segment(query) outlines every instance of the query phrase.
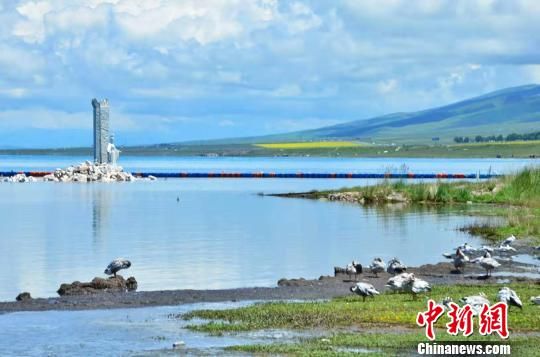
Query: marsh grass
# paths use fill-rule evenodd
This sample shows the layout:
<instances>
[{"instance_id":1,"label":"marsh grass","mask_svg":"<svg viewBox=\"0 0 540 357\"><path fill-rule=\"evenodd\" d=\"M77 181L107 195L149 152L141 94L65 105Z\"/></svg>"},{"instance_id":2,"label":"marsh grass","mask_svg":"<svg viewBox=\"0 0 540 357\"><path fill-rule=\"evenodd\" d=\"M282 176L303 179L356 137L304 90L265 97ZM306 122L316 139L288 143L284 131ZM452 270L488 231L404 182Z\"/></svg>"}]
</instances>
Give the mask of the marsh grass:
<instances>
[{"instance_id":1,"label":"marsh grass","mask_svg":"<svg viewBox=\"0 0 540 357\"><path fill-rule=\"evenodd\" d=\"M426 338L421 332L413 333L375 333L364 332L360 333L339 333L323 338L316 338L302 339L296 342L290 343L245 345L228 347L226 350L239 352L261 354L278 354L312 356L356 356L360 353L355 353L355 349L360 349L361 356L383 356L403 354L408 355L416 351L418 342L425 342ZM511 336L508 341L501 341L497 336L476 336L473 341L478 342L507 343L511 345L513 355L526 356L537 356L537 350L540 337L536 336ZM436 343L464 341L471 340L458 336L453 336L445 334L438 334Z\"/></svg>"},{"instance_id":2,"label":"marsh grass","mask_svg":"<svg viewBox=\"0 0 540 357\"><path fill-rule=\"evenodd\" d=\"M364 303L356 296L351 296L336 298L329 301L317 302L280 302L260 303L245 307L235 309L217 310L196 310L181 316L186 320L197 319L210 320L204 323L188 325L188 329L217 335L227 332L235 332L266 329L305 329L322 328L326 329L347 328L364 325L395 325L407 327L416 327L415 320L417 313L426 309L427 295L414 301L410 295L388 293L384 293L374 299L367 299ZM512 289L516 290L525 304L523 311L513 307L509 313L509 326L512 331L538 331L540 327L540 307L529 303L530 297L540 295L540 284L518 283L509 285ZM462 285L444 286L435 286L428 297L439 301L448 295L456 301L463 296L472 295L485 292L491 301L495 301L497 293L501 286L491 284L479 286Z\"/></svg>"},{"instance_id":3,"label":"marsh grass","mask_svg":"<svg viewBox=\"0 0 540 357\"><path fill-rule=\"evenodd\" d=\"M407 184L403 181L393 182L388 181L377 185L362 187L345 188L335 191L323 191L310 193L313 198L327 198L330 194L338 192L355 192L364 203L371 204L384 204L389 202L392 194L398 193L410 203L439 205L444 204L463 204L467 203L484 204L492 204L494 210L500 212L501 217L506 218L506 224L498 226L490 226L483 223L466 226L465 230L492 240L499 240L513 234L520 237L525 236L533 237L536 241L540 243L540 168L526 168L515 174L487 181L477 182L464 181L456 182L449 182L419 183ZM504 206L506 209L497 209Z\"/></svg>"}]
</instances>

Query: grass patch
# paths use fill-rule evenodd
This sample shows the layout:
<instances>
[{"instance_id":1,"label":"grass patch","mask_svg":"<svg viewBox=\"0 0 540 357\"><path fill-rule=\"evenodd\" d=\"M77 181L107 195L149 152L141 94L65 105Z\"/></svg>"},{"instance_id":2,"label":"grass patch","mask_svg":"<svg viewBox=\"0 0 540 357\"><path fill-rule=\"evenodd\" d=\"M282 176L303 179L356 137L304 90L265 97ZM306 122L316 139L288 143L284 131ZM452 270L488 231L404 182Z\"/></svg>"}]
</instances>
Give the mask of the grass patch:
<instances>
[{"instance_id":1,"label":"grass patch","mask_svg":"<svg viewBox=\"0 0 540 357\"><path fill-rule=\"evenodd\" d=\"M327 329L344 328L367 324L384 325L397 325L409 327L416 327L415 320L417 313L426 309L426 299L412 300L411 295L384 293L374 299L369 299L365 302L353 295L322 302L280 302L262 303L236 309L216 310L196 310L181 316L187 320L195 318L212 321L207 323L188 325L189 329L213 334L266 329L300 329L323 328ZM525 304L522 311L512 308L509 313L509 326L512 331L538 331L540 327L540 307L529 304L530 297L540 295L540 284L516 283L508 285L517 292ZM435 286L429 296L437 301L441 300L446 296L452 296L456 302L461 297L485 292L491 301L495 301L500 285L491 284L479 286L456 285L450 286ZM444 317L440 322L441 327L447 322Z\"/></svg>"},{"instance_id":2,"label":"grass patch","mask_svg":"<svg viewBox=\"0 0 540 357\"><path fill-rule=\"evenodd\" d=\"M318 338L304 339L294 343L244 345L229 347L225 350L248 353L301 355L310 356L339 356L358 355L354 349L367 350L362 356L381 356L394 355L406 353L408 355L416 350L418 343L426 341L425 336L421 333L339 333L325 338ZM540 342L540 337L511 336L508 341L511 346L513 355L526 356L536 356L538 343ZM437 336L437 343L464 341L464 337L441 334ZM477 341L499 343L502 341L495 336L478 336L473 339Z\"/></svg>"},{"instance_id":3,"label":"grass patch","mask_svg":"<svg viewBox=\"0 0 540 357\"><path fill-rule=\"evenodd\" d=\"M362 146L362 144L358 142L348 141L315 141L313 142L294 142L272 143L267 143L255 144L255 146L264 148L269 149L282 149L286 150L309 149L334 148L346 148Z\"/></svg>"},{"instance_id":4,"label":"grass patch","mask_svg":"<svg viewBox=\"0 0 540 357\"><path fill-rule=\"evenodd\" d=\"M482 223L478 225L473 225L463 228L468 232L483 236L491 240L498 240L506 237L511 234L521 237L525 236L532 237L540 243L540 168L526 168L519 173L487 181L477 182L445 182L404 184L404 182L384 182L374 186L345 188L336 191L317 191L310 193L308 197L336 199L336 195L343 194L354 198L348 202L375 203L385 204L392 201L398 193L400 200L411 203L426 204L460 204L469 203L501 205L507 207L503 210L498 210L507 223L500 226L489 226ZM498 206L493 206L494 210Z\"/></svg>"}]
</instances>

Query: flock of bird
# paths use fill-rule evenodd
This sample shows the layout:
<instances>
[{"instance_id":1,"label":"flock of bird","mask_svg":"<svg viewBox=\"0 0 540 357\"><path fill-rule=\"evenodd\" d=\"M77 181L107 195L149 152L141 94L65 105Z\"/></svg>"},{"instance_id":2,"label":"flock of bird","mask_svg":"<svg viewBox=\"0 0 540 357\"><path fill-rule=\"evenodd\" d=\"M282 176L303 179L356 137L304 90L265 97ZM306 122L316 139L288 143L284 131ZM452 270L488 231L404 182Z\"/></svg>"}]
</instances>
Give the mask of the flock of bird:
<instances>
[{"instance_id":1,"label":"flock of bird","mask_svg":"<svg viewBox=\"0 0 540 357\"><path fill-rule=\"evenodd\" d=\"M481 292L477 295L467 296L460 299L459 302L463 304L468 304L471 308L473 316L478 316L480 313L484 305L489 305L491 304L488 298L485 294ZM515 291L507 287L502 287L499 291L497 295L497 300L504 303L509 306L515 306L521 309L524 307L521 300ZM441 304L447 309L450 309L449 303L454 301L449 297L447 297L442 300ZM532 297L530 301L536 304L540 304L540 296L536 297Z\"/></svg>"},{"instance_id":2,"label":"flock of bird","mask_svg":"<svg viewBox=\"0 0 540 357\"><path fill-rule=\"evenodd\" d=\"M428 282L417 277L412 273L406 273L407 266L396 258L391 259L386 265L382 258L379 257L374 259L368 269L377 277L379 273L386 271L393 276L387 282L386 287L394 292L403 292L412 294L413 298L418 294L430 291L431 287ZM362 297L365 302L365 297L373 297L381 293L371 284L366 282L359 282L350 288L350 291ZM362 266L358 263L354 261L346 267L346 273L351 277L354 273L356 279L356 274L362 271Z\"/></svg>"},{"instance_id":3,"label":"flock of bird","mask_svg":"<svg viewBox=\"0 0 540 357\"><path fill-rule=\"evenodd\" d=\"M428 282L417 277L412 273L406 273L407 267L398 258L393 258L386 265L382 258L377 256L367 268L376 277L385 271L394 276L388 279L385 287L396 293L411 293L414 300L418 294L431 291L431 287ZM517 251L510 245L517 239L512 235L506 239L497 247L484 246L478 249L473 247L466 243L456 248L456 252L452 254L446 253L442 256L453 260L454 267L462 272L467 263L476 263L483 267L486 271L487 276L490 276L492 271L502 265L490 256L494 252L505 253ZM476 295L464 297L459 300L460 303L470 305L474 316L478 315L485 304L489 305L490 301L483 292ZM497 300L511 306L523 307L521 300L515 291L507 287L503 287L498 291ZM351 287L350 291L362 297L364 302L367 297L373 297L381 294L372 284L365 282L358 282ZM362 265L354 261L346 266L345 272L349 275L349 280L354 273L356 281L357 274L362 273ZM449 296L442 300L441 304L450 309L449 303L454 301ZM540 305L540 295L529 299L533 304ZM480 255L473 259L468 258L474 255Z\"/></svg>"},{"instance_id":4,"label":"flock of bird","mask_svg":"<svg viewBox=\"0 0 540 357\"><path fill-rule=\"evenodd\" d=\"M467 263L479 264L479 265L486 270L486 275L491 276L492 271L502 265L490 255L493 253L500 253L502 254L516 252L516 249L510 245L517 239L514 235L512 235L504 240L499 246L495 247L483 246L480 248L475 248L467 243L457 247L455 253L443 253L444 258L452 259L455 269L460 272L463 272ZM472 260L472 256L478 256Z\"/></svg>"}]
</instances>

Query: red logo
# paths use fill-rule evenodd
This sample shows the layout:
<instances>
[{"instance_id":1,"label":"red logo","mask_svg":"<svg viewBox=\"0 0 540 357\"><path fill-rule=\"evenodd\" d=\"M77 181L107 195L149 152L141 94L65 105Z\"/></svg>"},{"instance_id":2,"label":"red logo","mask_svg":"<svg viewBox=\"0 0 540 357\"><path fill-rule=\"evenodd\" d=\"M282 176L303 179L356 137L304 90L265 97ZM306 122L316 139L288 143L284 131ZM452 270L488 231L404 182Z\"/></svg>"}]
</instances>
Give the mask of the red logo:
<instances>
[{"instance_id":1,"label":"red logo","mask_svg":"<svg viewBox=\"0 0 540 357\"><path fill-rule=\"evenodd\" d=\"M488 305L484 305L481 312L479 316L479 333L482 335L490 335L494 332L498 333L501 338L505 339L509 337L508 325L507 316L507 312L508 306L501 302L500 302L490 307Z\"/></svg>"},{"instance_id":2,"label":"red logo","mask_svg":"<svg viewBox=\"0 0 540 357\"><path fill-rule=\"evenodd\" d=\"M509 337L507 313L508 307L505 303L500 302L490 307L488 304L483 306L479 316L479 333L482 335L490 335L495 332L502 338L505 339ZM446 324L447 333L451 335L458 335L461 331L464 337L472 335L474 326L473 312L473 308L467 304L462 307L450 301L449 306L450 310L447 314L451 321ZM444 313L444 307L431 299L428 300L427 311L421 312L417 314L416 323L421 327L425 327L426 337L431 341L435 340L435 334L434 325Z\"/></svg>"},{"instance_id":3,"label":"red logo","mask_svg":"<svg viewBox=\"0 0 540 357\"><path fill-rule=\"evenodd\" d=\"M443 314L444 310L443 306L436 304L431 298L428 302L428 310L422 313L418 313L416 321L417 324L422 327L425 326L426 336L431 340L435 339L434 327L433 326L437 321Z\"/></svg>"},{"instance_id":4,"label":"red logo","mask_svg":"<svg viewBox=\"0 0 540 357\"><path fill-rule=\"evenodd\" d=\"M457 335L461 331L463 332L463 336L470 336L473 332L473 313L472 309L470 305L466 305L462 308L458 305L452 302L449 303L451 310L447 313L451 320L450 322L446 324L447 329L447 333L453 335Z\"/></svg>"}]
</instances>

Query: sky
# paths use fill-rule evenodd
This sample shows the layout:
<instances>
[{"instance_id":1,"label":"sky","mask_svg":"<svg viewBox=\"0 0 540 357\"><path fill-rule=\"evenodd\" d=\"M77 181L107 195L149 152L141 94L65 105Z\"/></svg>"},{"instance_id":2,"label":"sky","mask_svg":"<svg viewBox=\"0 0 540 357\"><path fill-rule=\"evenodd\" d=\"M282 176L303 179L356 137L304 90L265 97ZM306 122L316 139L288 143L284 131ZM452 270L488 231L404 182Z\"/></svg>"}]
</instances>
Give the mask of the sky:
<instances>
[{"instance_id":1,"label":"sky","mask_svg":"<svg viewBox=\"0 0 540 357\"><path fill-rule=\"evenodd\" d=\"M0 147L53 147L90 146L92 141L92 98L108 98L111 104L111 123L118 145L132 145L272 134L313 128L395 112L412 111L438 106L506 87L540 82L540 1L532 0L364 0L320 1L236 0L108 0L32 1L0 0Z\"/></svg>"}]
</instances>

